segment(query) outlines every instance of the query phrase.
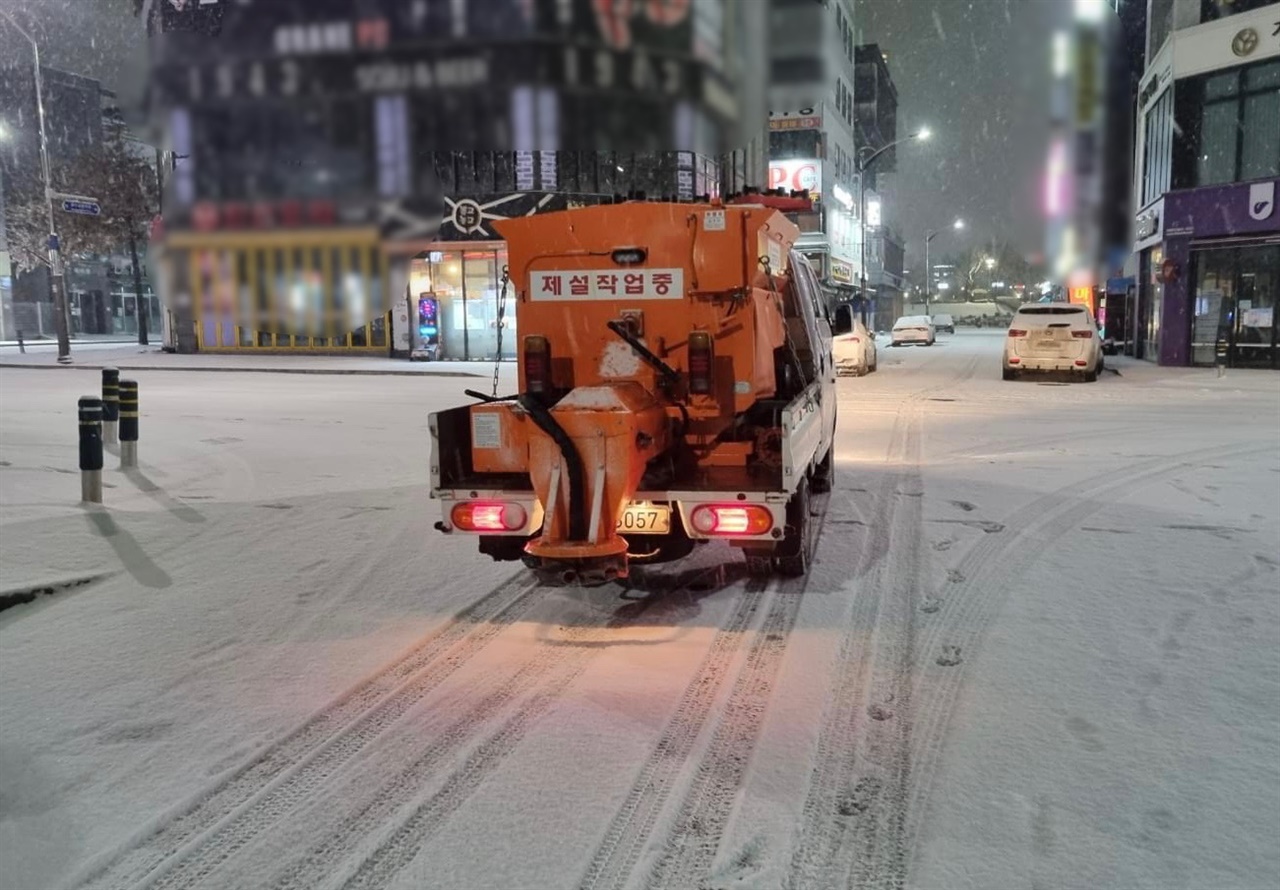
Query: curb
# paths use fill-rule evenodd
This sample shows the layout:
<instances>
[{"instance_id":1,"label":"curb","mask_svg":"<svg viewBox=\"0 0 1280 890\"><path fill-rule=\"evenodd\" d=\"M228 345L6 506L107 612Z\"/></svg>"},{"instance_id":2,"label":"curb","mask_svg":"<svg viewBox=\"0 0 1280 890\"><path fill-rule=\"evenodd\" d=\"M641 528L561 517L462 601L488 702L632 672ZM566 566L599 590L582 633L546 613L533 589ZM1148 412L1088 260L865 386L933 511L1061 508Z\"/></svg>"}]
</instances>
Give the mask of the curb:
<instances>
[{"instance_id":1,"label":"curb","mask_svg":"<svg viewBox=\"0 0 1280 890\"><path fill-rule=\"evenodd\" d=\"M486 375L457 371L428 371L349 369L266 368L258 367L171 367L144 365L140 366L124 364L45 364L0 362L0 368L48 370L101 370L107 367L112 367L122 371L138 372L143 371L174 372L252 373L317 375L378 376L435 377L486 379Z\"/></svg>"}]
</instances>

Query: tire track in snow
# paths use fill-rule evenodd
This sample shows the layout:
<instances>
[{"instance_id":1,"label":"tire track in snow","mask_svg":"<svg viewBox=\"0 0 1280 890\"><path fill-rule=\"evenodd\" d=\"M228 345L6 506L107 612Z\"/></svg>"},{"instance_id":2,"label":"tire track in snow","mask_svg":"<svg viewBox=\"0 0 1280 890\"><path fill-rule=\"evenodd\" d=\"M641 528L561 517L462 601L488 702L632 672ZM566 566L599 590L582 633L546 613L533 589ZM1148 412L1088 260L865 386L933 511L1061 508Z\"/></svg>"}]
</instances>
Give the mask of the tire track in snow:
<instances>
[{"instance_id":1,"label":"tire track in snow","mask_svg":"<svg viewBox=\"0 0 1280 890\"><path fill-rule=\"evenodd\" d=\"M1196 466L1201 462L1275 451L1273 447L1244 446L1235 448L1202 448L1140 461L1058 489L1017 510L1004 522L1013 535L983 536L960 564L967 580L953 586L918 649L915 697L919 705L912 741L913 782L908 790L905 841L911 847L918 838L937 776L945 740L959 694L988 629L1008 597L1014 583L1036 561L1037 548L1024 545L1037 538L1052 539L1073 529L1079 522L1123 497L1159 480Z\"/></svg>"},{"instance_id":2,"label":"tire track in snow","mask_svg":"<svg viewBox=\"0 0 1280 890\"><path fill-rule=\"evenodd\" d=\"M754 639L707 748L703 754L662 851L645 884L652 889L700 886L710 873L724 833L744 781L811 574L782 584L773 597L769 612ZM820 524L824 524L829 501L825 502Z\"/></svg>"},{"instance_id":3,"label":"tire track in snow","mask_svg":"<svg viewBox=\"0 0 1280 890\"><path fill-rule=\"evenodd\" d=\"M499 632L547 595L523 572L498 586L414 646L411 650L238 768L235 773L207 790L193 804L107 864L99 867L85 883L86 888L133 888L159 877L156 871L190 855L219 836L220 831L237 823L246 813L268 809L277 790L286 795L304 785L310 787L314 774L333 770L394 721L404 711L487 645Z\"/></svg>"},{"instance_id":4,"label":"tire track in snow","mask_svg":"<svg viewBox=\"0 0 1280 890\"><path fill-rule=\"evenodd\" d=\"M753 579L735 613L716 635L706 655L682 694L675 710L606 832L579 886L581 890L625 886L649 839L670 789L685 765L713 707L726 674L766 592L767 582Z\"/></svg>"},{"instance_id":5,"label":"tire track in snow","mask_svg":"<svg viewBox=\"0 0 1280 890\"><path fill-rule=\"evenodd\" d=\"M828 695L807 794L802 812L802 822L787 879L788 888L842 886L850 869L844 863L852 843L857 818L870 804L868 792L876 782L857 778L862 759L851 748L863 732L871 702L867 680L875 648L870 642L878 629L882 600L881 570L876 572L857 592ZM886 472L873 502L880 518L859 558L856 576L863 577L890 550L892 533L904 500L919 505L919 499L894 495L909 475ZM927 392L915 394L897 413L884 464L907 463L908 456L919 447L918 402Z\"/></svg>"},{"instance_id":6,"label":"tire track in snow","mask_svg":"<svg viewBox=\"0 0 1280 890\"><path fill-rule=\"evenodd\" d=\"M625 606L603 627L571 626L566 645L551 646L521 667L493 696L504 704L518 699L522 693L530 692L515 711L467 757L462 766L448 775L440 789L420 803L412 803L439 768L470 739L485 720L469 715L400 774L395 784L332 832L327 840L271 885L277 890L308 890L338 873L344 861L359 860L358 866L341 881L343 887L384 887L391 884L447 819L461 806L523 738L528 729L553 708L573 681L608 647L591 644L635 623L644 612ZM715 633L704 666L728 648L729 657L754 616L765 588L765 582L750 582L725 626ZM714 689L707 695L708 708Z\"/></svg>"},{"instance_id":7,"label":"tire track in snow","mask_svg":"<svg viewBox=\"0 0 1280 890\"><path fill-rule=\"evenodd\" d=\"M853 698L862 708L852 721L862 720L862 729L852 737L852 762L845 765L845 783L835 812L846 812L830 858L820 867L823 877L816 886L901 887L905 876L906 850L903 840L904 802L910 778L910 742L913 724L911 671L915 641L914 611L921 581L923 529L923 482L920 465L923 434L923 399L915 398L907 407L896 481L898 498L889 521L889 551L893 558L884 562L873 578L877 603L870 644L862 643L867 661L861 693Z\"/></svg>"}]
</instances>

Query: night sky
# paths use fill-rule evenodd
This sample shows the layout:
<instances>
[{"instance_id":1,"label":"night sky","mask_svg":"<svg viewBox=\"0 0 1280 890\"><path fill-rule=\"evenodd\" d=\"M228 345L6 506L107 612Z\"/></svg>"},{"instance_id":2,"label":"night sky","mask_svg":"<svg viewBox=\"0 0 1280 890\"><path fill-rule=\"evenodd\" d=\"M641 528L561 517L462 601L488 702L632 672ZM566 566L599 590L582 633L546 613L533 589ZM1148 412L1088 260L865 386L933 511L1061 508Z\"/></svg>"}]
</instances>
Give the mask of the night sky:
<instances>
[{"instance_id":1,"label":"night sky","mask_svg":"<svg viewBox=\"0 0 1280 890\"><path fill-rule=\"evenodd\" d=\"M897 174L881 177L887 222L901 231L907 242L908 266L921 266L924 229L946 227L958 216L970 226L963 236L946 233L934 240L933 251L941 255L995 237L1009 240L1025 251L1042 250L1038 178L1047 149L1050 19L1070 13L1070 0L863 0L857 5L862 42L877 42L889 56L888 64L899 93L899 134L904 134L926 123L934 133L932 141L899 147ZM146 71L142 26L129 12L129 0L3 0L40 34L48 63L99 78L125 102L138 94Z\"/></svg>"},{"instance_id":2,"label":"night sky","mask_svg":"<svg viewBox=\"0 0 1280 890\"><path fill-rule=\"evenodd\" d=\"M1028 253L1043 250L1039 179L1047 151L1051 19L1072 13L1070 0L863 0L858 5L863 43L877 42L888 56L888 65L899 94L899 136L926 124L934 131L931 141L899 146L897 174L883 182L886 218L907 240L907 268L923 268L924 231L948 227L959 216L969 226L963 234L939 234L931 247L934 257L998 238Z\"/></svg>"}]
</instances>

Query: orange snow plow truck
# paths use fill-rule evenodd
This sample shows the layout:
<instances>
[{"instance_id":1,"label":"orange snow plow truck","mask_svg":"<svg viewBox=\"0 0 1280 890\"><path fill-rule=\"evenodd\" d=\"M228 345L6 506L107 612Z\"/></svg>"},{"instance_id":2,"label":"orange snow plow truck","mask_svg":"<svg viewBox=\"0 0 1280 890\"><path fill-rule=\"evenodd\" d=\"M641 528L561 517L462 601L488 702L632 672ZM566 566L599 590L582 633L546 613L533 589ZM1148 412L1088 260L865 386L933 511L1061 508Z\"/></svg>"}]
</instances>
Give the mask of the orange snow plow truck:
<instances>
[{"instance_id":1,"label":"orange snow plow truck","mask_svg":"<svg viewBox=\"0 0 1280 890\"><path fill-rule=\"evenodd\" d=\"M508 246L518 345L518 394L492 398L469 392L479 403L431 414L431 496L443 503L442 532L477 535L480 552L498 560L521 560L548 583L591 585L626 578L631 565L680 559L700 543L722 539L744 550L752 574L804 575L813 557L817 523L811 520L811 495L831 488L834 467L835 381L828 310L811 267L793 248L800 230L784 215L808 200L769 192L709 203L623 202L496 222Z\"/></svg>"}]
</instances>

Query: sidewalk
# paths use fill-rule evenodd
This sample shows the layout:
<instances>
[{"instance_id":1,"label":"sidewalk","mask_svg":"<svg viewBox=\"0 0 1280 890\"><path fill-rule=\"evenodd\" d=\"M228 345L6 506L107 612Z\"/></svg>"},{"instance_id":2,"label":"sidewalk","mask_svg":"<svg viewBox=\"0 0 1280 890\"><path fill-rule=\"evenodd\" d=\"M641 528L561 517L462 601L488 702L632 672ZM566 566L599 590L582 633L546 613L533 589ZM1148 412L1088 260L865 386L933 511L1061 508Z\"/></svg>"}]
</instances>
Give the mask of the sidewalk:
<instances>
[{"instance_id":1,"label":"sidewalk","mask_svg":"<svg viewBox=\"0 0 1280 890\"><path fill-rule=\"evenodd\" d=\"M84 336L71 339L71 345L73 350L80 346L111 344L136 344L138 336L129 334L109 335L88 334ZM46 348L56 348L57 342L56 338L50 337L32 339L28 338L24 340L23 344L27 350ZM0 340L0 358L10 353L19 354L19 343L16 339Z\"/></svg>"},{"instance_id":2,"label":"sidewalk","mask_svg":"<svg viewBox=\"0 0 1280 890\"><path fill-rule=\"evenodd\" d=\"M97 369L115 367L122 371L180 371L357 375L430 376L464 378L492 378L494 365L490 362L463 362L459 361L417 362L380 356L350 355L282 355L168 354L154 346L140 346L135 343L104 343L79 348L73 343L71 353L72 363L68 365L57 364L56 349L29 349L25 354L7 349L0 353L0 368L53 369Z\"/></svg>"}]
</instances>

